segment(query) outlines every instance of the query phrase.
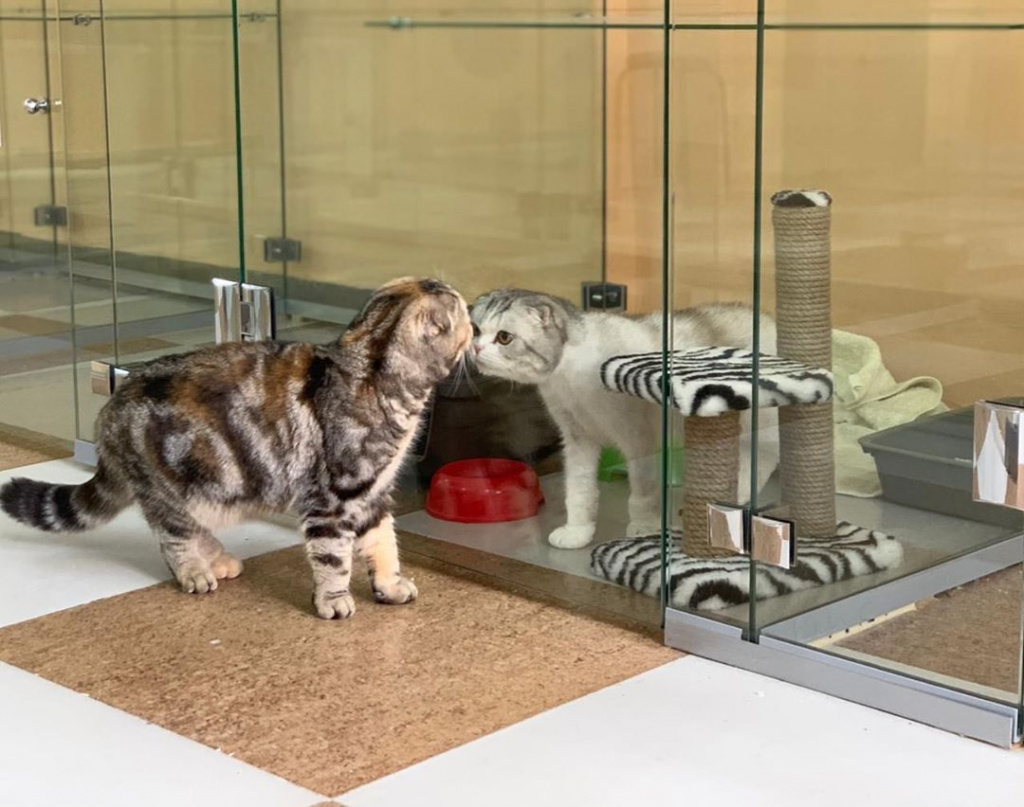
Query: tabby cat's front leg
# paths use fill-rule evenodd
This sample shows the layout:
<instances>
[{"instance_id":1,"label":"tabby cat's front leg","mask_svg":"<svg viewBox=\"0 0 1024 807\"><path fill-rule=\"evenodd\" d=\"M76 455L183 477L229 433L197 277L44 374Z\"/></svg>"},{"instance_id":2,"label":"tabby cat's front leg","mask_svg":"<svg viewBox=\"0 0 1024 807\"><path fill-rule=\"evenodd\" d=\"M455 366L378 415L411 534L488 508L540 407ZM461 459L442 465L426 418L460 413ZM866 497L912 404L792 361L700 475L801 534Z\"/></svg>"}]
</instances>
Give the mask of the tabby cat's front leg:
<instances>
[{"instance_id":1,"label":"tabby cat's front leg","mask_svg":"<svg viewBox=\"0 0 1024 807\"><path fill-rule=\"evenodd\" d=\"M386 514L378 525L356 540L355 549L358 556L365 560L372 588L377 601L386 604L404 604L414 601L418 594L415 584L409 579L403 577L400 572L397 541L392 514Z\"/></svg>"},{"instance_id":2,"label":"tabby cat's front leg","mask_svg":"<svg viewBox=\"0 0 1024 807\"><path fill-rule=\"evenodd\" d=\"M354 536L351 531L343 530L339 517L320 515L305 516L302 527L306 545L307 555L312 569L314 581L313 604L318 615L325 619L345 619L355 614L355 604L349 590L351 573Z\"/></svg>"}]
</instances>

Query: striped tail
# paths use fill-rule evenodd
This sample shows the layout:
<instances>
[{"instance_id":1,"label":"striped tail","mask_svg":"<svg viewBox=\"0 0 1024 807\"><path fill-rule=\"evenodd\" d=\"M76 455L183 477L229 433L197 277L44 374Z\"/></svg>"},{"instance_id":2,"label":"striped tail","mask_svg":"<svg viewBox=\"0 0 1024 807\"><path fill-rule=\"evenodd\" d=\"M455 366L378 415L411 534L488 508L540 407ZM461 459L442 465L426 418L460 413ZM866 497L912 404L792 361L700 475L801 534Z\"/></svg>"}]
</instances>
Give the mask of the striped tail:
<instances>
[{"instance_id":1,"label":"striped tail","mask_svg":"<svg viewBox=\"0 0 1024 807\"><path fill-rule=\"evenodd\" d=\"M0 508L12 518L20 522L48 532L76 532L90 529L110 521L133 500L131 493L106 473L101 465L94 477L82 485L60 485L22 478L15 478L0 487Z\"/></svg>"}]
</instances>

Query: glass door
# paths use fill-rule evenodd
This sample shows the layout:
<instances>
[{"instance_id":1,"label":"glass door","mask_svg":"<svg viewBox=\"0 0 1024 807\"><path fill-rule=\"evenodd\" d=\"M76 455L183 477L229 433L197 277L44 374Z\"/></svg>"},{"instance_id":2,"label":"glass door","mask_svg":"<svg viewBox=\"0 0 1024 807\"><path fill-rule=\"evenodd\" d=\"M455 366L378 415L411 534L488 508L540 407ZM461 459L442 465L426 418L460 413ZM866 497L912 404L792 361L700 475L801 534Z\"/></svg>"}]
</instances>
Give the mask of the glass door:
<instances>
[{"instance_id":1,"label":"glass door","mask_svg":"<svg viewBox=\"0 0 1024 807\"><path fill-rule=\"evenodd\" d=\"M826 326L806 341L836 373L831 422L816 436L783 432L780 475L784 502L806 513L796 516L803 575L776 574L787 586L758 603L758 628L766 635L1008 704L1018 704L1021 675L1021 513L1008 491L1017 485L1021 397L1024 393L1024 335L1018 310L1024 290L1020 269L1024 246L1018 223L1024 180L1024 121L1010 101L1023 91L1021 16L999 2L957 6L936 1L904 5L803 2L768 3L764 69L763 279L765 307L776 312L780 334L796 315L806 334L809 311ZM815 231L770 197L788 187L826 190L833 201ZM786 305L784 278L815 253L823 281L801 311ZM972 478L972 466L981 445L999 455L1002 479ZM817 480L835 481L831 493L786 485L826 454ZM992 484L1002 485L1004 506L976 501ZM975 409L978 401L1004 402L1006 416Z\"/></svg>"},{"instance_id":2,"label":"glass door","mask_svg":"<svg viewBox=\"0 0 1024 807\"><path fill-rule=\"evenodd\" d=\"M56 12L47 0L28 2L0 1L0 465L12 467L68 453L75 434L74 386L72 382L73 320L67 250L67 203L63 169L61 117L55 113L60 96Z\"/></svg>"},{"instance_id":3,"label":"glass door","mask_svg":"<svg viewBox=\"0 0 1024 807\"><path fill-rule=\"evenodd\" d=\"M239 238L241 186L235 95L234 20L227 0L202 0L188 5L91 0L73 5L47 0L28 6L5 1L0 7L0 246L0 423L4 445L59 438L56 450L68 454L71 440L92 441L94 418L106 399L99 374L107 367L125 367L160 356L214 342L212 278L241 279L243 269Z\"/></svg>"},{"instance_id":4,"label":"glass door","mask_svg":"<svg viewBox=\"0 0 1024 807\"><path fill-rule=\"evenodd\" d=\"M222 0L205 0L189 4L92 0L59 14L61 76L63 84L64 153L69 202L69 258L74 291L78 438L92 440L92 424L106 397L94 391L94 361L122 367L162 356L214 343L213 277L240 280L242 269L239 246L239 184L236 143L234 29L230 4Z\"/></svg>"}]
</instances>

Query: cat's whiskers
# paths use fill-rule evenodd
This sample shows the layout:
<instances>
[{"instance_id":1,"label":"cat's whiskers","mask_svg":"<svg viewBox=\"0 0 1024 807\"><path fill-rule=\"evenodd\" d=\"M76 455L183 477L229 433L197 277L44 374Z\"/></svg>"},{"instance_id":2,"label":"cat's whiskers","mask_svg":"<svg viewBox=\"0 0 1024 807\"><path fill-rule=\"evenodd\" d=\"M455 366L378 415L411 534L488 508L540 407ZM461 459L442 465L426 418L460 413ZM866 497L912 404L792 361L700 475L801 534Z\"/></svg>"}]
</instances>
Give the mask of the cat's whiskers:
<instances>
[{"instance_id":1,"label":"cat's whiskers","mask_svg":"<svg viewBox=\"0 0 1024 807\"><path fill-rule=\"evenodd\" d=\"M464 353L459 363L459 384L464 380L467 386L474 395L479 396L480 392L472 377L472 373L469 364L468 353Z\"/></svg>"}]
</instances>

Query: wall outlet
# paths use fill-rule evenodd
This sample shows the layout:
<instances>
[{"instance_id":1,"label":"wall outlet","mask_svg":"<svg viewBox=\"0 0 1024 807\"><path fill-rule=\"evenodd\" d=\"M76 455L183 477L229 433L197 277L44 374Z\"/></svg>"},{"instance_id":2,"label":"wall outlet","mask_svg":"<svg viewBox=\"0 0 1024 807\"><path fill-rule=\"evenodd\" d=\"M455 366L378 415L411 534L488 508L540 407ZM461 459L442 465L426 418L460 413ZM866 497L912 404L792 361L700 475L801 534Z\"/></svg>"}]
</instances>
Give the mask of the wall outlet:
<instances>
[{"instance_id":1,"label":"wall outlet","mask_svg":"<svg viewBox=\"0 0 1024 807\"><path fill-rule=\"evenodd\" d=\"M627 303L627 289L626 285L600 282L583 282L582 287L583 310L625 311Z\"/></svg>"}]
</instances>

